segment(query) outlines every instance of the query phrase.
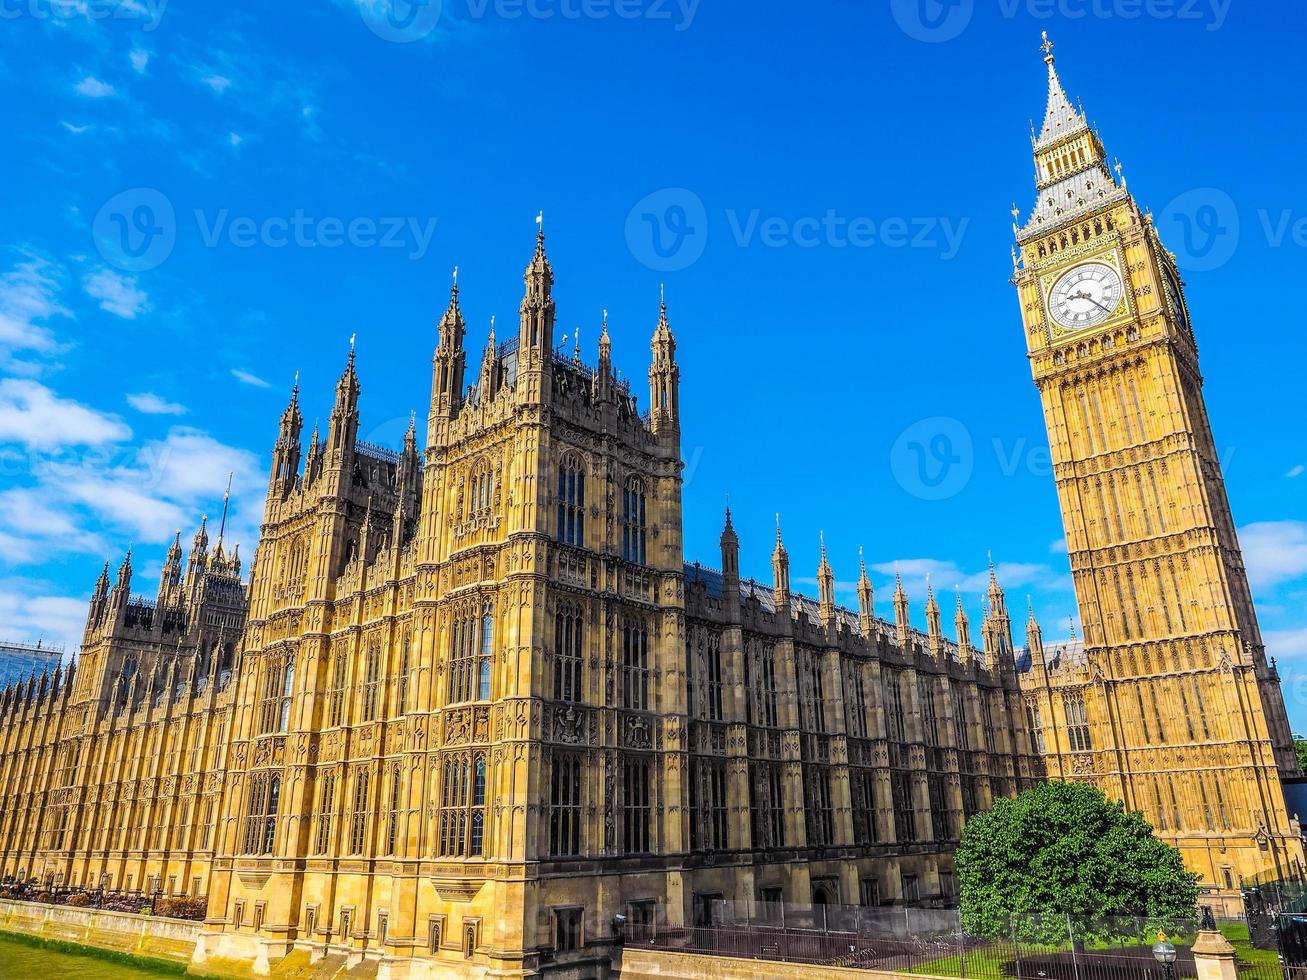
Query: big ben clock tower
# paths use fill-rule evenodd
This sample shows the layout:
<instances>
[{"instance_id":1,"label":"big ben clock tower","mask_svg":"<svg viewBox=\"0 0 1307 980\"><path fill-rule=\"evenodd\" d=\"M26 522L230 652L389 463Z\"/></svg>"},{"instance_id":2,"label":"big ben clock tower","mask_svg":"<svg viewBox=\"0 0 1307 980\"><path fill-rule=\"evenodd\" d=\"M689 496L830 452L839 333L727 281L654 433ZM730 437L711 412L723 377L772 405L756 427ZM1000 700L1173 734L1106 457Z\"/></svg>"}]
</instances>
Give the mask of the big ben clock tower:
<instances>
[{"instance_id":1,"label":"big ben clock tower","mask_svg":"<svg viewBox=\"0 0 1307 980\"><path fill-rule=\"evenodd\" d=\"M1286 810L1280 779L1298 769L1277 675L1265 654L1203 397L1197 346L1175 260L1108 161L1098 135L1067 97L1054 65L1053 46L1044 35L1049 95L1042 129L1033 139L1037 201L1016 235L1015 273L1031 367L1044 411L1084 639L1080 645L1037 654L1023 681L1032 719L1043 728L1049 777L1087 780L1146 816L1162 837L1177 845L1213 895L1237 896L1240 882L1300 873L1303 858L1297 823Z\"/></svg>"}]
</instances>

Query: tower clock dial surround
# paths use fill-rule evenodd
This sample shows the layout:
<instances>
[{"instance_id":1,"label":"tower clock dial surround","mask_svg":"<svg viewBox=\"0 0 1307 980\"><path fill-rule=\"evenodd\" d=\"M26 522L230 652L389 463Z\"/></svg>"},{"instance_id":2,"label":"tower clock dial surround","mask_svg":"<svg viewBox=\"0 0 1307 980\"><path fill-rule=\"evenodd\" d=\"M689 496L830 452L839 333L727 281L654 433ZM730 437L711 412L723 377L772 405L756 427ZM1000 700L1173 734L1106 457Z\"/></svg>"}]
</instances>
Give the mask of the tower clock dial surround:
<instances>
[{"instance_id":1,"label":"tower clock dial surround","mask_svg":"<svg viewBox=\"0 0 1307 980\"><path fill-rule=\"evenodd\" d=\"M1123 300L1124 290L1122 276L1112 265L1098 261L1088 261L1074 266L1061 274L1053 284L1048 297L1048 311L1054 322L1067 331L1079 331L1095 327L1105 322L1115 314Z\"/></svg>"}]
</instances>

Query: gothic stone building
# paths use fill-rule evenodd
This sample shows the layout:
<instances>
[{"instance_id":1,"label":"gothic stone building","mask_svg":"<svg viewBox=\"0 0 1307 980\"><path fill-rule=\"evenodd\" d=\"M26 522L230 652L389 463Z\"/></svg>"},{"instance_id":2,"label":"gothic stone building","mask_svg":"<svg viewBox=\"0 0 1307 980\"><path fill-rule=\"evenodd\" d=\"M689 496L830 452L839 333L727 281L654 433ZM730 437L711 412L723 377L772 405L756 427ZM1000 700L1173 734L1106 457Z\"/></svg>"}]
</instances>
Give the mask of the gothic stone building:
<instances>
[{"instance_id":1,"label":"gothic stone building","mask_svg":"<svg viewBox=\"0 0 1307 980\"><path fill-rule=\"evenodd\" d=\"M100 580L77 673L28 681L2 694L0 855L6 875L207 893L210 913L196 959L266 968L292 950L375 965L388 976L589 975L604 969L617 918L704 923L718 898L744 903L914 903L952 894L951 853L967 815L1046 776L1089 780L1148 815L1213 889L1230 894L1240 879L1298 868L1302 851L1278 778L1295 770L1278 685L1262 649L1198 386L1196 356L1174 267L1147 220L1104 166L1101 145L1063 95L1049 59L1049 119L1035 145L1041 192L1015 268L1036 379L1044 399L1085 637L1084 647L1045 649L1032 616L1025 650L1014 649L1005 595L992 575L978 643L960 608L949 640L933 592L919 633L900 584L889 622L878 618L864 569L854 611L838 607L824 545L815 600L795 593L778 528L769 584L740 579L740 544L727 513L718 571L683 561L678 365L665 306L653 332L647 413L615 372L606 328L593 367L555 347L553 277L542 234L527 269L517 332L500 344L492 334L470 385L457 283L439 326L424 451L412 425L397 453L358 440L360 387L351 350L324 439L315 431L304 454L297 391L280 422L258 556L243 598L238 565L199 537L184 581L175 544L154 604L131 598L129 562L112 591Z\"/></svg>"},{"instance_id":2,"label":"gothic stone building","mask_svg":"<svg viewBox=\"0 0 1307 980\"><path fill-rule=\"evenodd\" d=\"M133 595L130 552L111 588L106 564L91 599L79 664L27 677L0 694L0 879L37 880L48 887L71 886L201 896L207 893L236 695L233 679L247 605L238 552L226 555L220 539L211 552L204 524L197 532L183 576L180 533L167 554L155 599Z\"/></svg>"},{"instance_id":3,"label":"gothic stone building","mask_svg":"<svg viewBox=\"0 0 1307 980\"><path fill-rule=\"evenodd\" d=\"M517 334L486 345L475 384L465 384L465 325L456 284L440 324L424 455L412 426L398 455L358 442L360 388L351 351L324 439L315 433L303 460L297 394L282 418L252 589L218 849L209 888L212 928L201 955L248 961L274 960L298 945L320 953L385 957L392 972L589 970L614 938L614 916L679 923L709 915L713 899L840 903L914 901L952 891L950 853L968 814L1036 779L1001 592L995 584L991 654L944 641L934 601L929 635L913 632L902 593L894 626L875 619L864 573L858 614L836 609L831 566L823 560L819 602L793 594L779 536L771 585L740 582L737 536L726 519L719 572L684 564L682 544L679 366L665 306L653 331L648 413L614 372L606 328L594 368L555 349L553 275L541 235L527 269Z\"/></svg>"}]
</instances>

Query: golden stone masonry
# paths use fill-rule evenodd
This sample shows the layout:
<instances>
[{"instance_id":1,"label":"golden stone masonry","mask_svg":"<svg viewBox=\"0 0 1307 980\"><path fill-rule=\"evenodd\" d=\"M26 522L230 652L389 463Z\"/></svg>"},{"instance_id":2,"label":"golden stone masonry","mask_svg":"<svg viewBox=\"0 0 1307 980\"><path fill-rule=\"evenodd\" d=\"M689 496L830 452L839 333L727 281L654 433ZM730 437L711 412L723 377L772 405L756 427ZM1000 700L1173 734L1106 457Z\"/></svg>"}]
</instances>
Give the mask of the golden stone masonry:
<instances>
[{"instance_id":1,"label":"golden stone masonry","mask_svg":"<svg viewBox=\"0 0 1307 980\"><path fill-rule=\"evenodd\" d=\"M293 950L375 966L385 977L602 975L616 940L615 921L705 924L716 898L748 903L923 903L955 896L951 856L967 816L1044 778L1087 780L1144 814L1200 875L1214 900L1236 902L1241 881L1302 873L1300 827L1286 811L1280 777L1298 774L1278 678L1265 656L1203 401L1196 349L1176 265L1059 81L1048 46L1048 113L1034 145L1038 202L1017 235L1014 266L1030 360L1045 411L1084 639L1046 647L1032 612L1023 649L1014 646L1006 596L992 573L977 644L960 605L948 640L933 591L926 599L926 633L913 629L901 583L888 621L877 617L864 566L853 611L839 607L824 544L816 600L794 592L778 526L769 583L740 579L739 542L727 511L718 571L684 560L678 362L665 304L653 330L647 413L615 371L605 325L594 367L556 345L552 271L542 230L527 269L517 331L486 344L475 384L466 384L465 325L456 282L440 323L423 451L412 424L398 453L358 440L360 387L351 350L324 437L315 429L303 455L298 390L281 418L259 547L246 583L238 554L201 525L184 568L180 534L169 551L155 599L134 597L130 554L111 587L107 565L94 590L79 664L11 687L0 696L0 875L66 885L208 896L208 916L195 959L263 972Z\"/></svg>"}]
</instances>

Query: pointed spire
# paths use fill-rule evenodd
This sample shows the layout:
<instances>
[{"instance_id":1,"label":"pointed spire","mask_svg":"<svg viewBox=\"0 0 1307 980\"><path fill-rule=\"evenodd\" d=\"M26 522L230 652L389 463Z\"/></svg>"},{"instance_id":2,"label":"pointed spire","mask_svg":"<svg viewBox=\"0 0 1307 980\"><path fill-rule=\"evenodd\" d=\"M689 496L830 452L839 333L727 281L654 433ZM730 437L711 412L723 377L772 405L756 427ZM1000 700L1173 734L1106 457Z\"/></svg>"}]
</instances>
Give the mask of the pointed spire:
<instances>
[{"instance_id":1,"label":"pointed spire","mask_svg":"<svg viewBox=\"0 0 1307 980\"><path fill-rule=\"evenodd\" d=\"M835 625L834 577L832 568L828 560L824 540L824 531L820 531L819 535L820 547L820 560L818 572L820 614L823 622L828 627Z\"/></svg>"},{"instance_id":2,"label":"pointed spire","mask_svg":"<svg viewBox=\"0 0 1307 980\"><path fill-rule=\"evenodd\" d=\"M449 303L439 322L438 349L450 350L462 347L465 329L465 322L459 304L458 266L454 270Z\"/></svg>"},{"instance_id":3,"label":"pointed spire","mask_svg":"<svg viewBox=\"0 0 1307 980\"><path fill-rule=\"evenodd\" d=\"M1054 46L1045 30L1042 34L1042 48L1045 54L1044 60L1048 69L1048 89L1046 111L1041 131L1035 142L1037 148L1062 138L1074 132L1089 128L1083 113L1073 106L1064 89L1056 69L1053 53Z\"/></svg>"},{"instance_id":4,"label":"pointed spire","mask_svg":"<svg viewBox=\"0 0 1307 980\"><path fill-rule=\"evenodd\" d=\"M676 361L676 342L668 321L664 287L660 286L660 315L651 343L652 360L649 372L651 420L651 429L656 432L665 430L679 434L679 368Z\"/></svg>"},{"instance_id":5,"label":"pointed spire","mask_svg":"<svg viewBox=\"0 0 1307 980\"><path fill-rule=\"evenodd\" d=\"M723 576L738 582L739 570L739 539L733 527L731 513L728 496L720 542Z\"/></svg>"},{"instance_id":6,"label":"pointed spire","mask_svg":"<svg viewBox=\"0 0 1307 980\"><path fill-rule=\"evenodd\" d=\"M909 600L904 589L897 561L895 574L896 584L893 600L897 636L900 648L904 653L908 652L911 632Z\"/></svg>"},{"instance_id":7,"label":"pointed spire","mask_svg":"<svg viewBox=\"0 0 1307 980\"><path fill-rule=\"evenodd\" d=\"M777 512L776 519L776 544L772 555L773 575L773 591L775 607L778 611L789 606L790 599L789 564L789 557L782 540L780 520L780 516Z\"/></svg>"},{"instance_id":8,"label":"pointed spire","mask_svg":"<svg viewBox=\"0 0 1307 980\"><path fill-rule=\"evenodd\" d=\"M208 550L209 537L207 531L207 515L202 515L201 523L193 539L193 554L202 553Z\"/></svg>"},{"instance_id":9,"label":"pointed spire","mask_svg":"<svg viewBox=\"0 0 1307 980\"><path fill-rule=\"evenodd\" d=\"M969 619L963 607L960 586L955 588L956 598L955 628L960 658L965 662L972 656L972 646Z\"/></svg>"},{"instance_id":10,"label":"pointed spire","mask_svg":"<svg viewBox=\"0 0 1307 980\"><path fill-rule=\"evenodd\" d=\"M859 546L859 561L860 569L857 590L859 602L859 620L860 630L864 638L870 638L874 629L874 593L867 572L863 548Z\"/></svg>"}]
</instances>

